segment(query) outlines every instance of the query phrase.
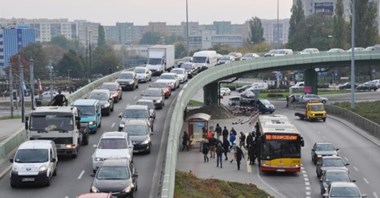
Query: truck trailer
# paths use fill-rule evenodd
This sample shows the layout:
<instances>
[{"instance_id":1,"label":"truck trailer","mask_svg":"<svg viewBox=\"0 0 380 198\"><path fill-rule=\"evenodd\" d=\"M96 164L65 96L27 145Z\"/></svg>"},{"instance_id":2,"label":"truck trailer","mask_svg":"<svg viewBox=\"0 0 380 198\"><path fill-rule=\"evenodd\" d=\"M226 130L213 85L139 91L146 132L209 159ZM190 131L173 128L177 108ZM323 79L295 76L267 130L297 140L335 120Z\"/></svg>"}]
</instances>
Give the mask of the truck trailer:
<instances>
[{"instance_id":1,"label":"truck trailer","mask_svg":"<svg viewBox=\"0 0 380 198\"><path fill-rule=\"evenodd\" d=\"M146 65L146 67L150 70L151 70L153 75L159 75L163 73L164 71L168 71L172 69L174 67L175 63L175 50L174 45L155 45L153 46L148 48L148 59Z\"/></svg>"}]
</instances>

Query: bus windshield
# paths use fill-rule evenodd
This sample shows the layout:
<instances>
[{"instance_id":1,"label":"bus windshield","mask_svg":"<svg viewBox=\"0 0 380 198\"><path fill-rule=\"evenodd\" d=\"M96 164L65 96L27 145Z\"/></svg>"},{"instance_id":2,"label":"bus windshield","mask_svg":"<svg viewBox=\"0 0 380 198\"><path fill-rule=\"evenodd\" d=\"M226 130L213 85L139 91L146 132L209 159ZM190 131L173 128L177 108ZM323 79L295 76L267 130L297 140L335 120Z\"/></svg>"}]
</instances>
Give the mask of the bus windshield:
<instances>
[{"instance_id":1,"label":"bus windshield","mask_svg":"<svg viewBox=\"0 0 380 198\"><path fill-rule=\"evenodd\" d=\"M301 147L299 142L297 141L272 140L270 141L267 140L264 144L263 142L262 151L262 159L265 160L280 158L297 158L301 157Z\"/></svg>"}]
</instances>

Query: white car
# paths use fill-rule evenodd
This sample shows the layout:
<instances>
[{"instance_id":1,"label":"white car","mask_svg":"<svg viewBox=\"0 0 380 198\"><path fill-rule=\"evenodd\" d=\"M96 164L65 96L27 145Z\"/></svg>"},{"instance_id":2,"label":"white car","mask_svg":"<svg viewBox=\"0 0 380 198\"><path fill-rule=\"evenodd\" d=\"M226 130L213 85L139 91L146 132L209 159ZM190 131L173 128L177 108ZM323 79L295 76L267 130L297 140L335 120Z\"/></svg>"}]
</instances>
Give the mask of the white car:
<instances>
[{"instance_id":1,"label":"white car","mask_svg":"<svg viewBox=\"0 0 380 198\"><path fill-rule=\"evenodd\" d=\"M250 60L260 57L258 54L254 53L245 53L242 58L242 60Z\"/></svg>"},{"instance_id":2,"label":"white car","mask_svg":"<svg viewBox=\"0 0 380 198\"><path fill-rule=\"evenodd\" d=\"M299 53L300 54L314 54L319 53L319 50L316 48L306 48Z\"/></svg>"},{"instance_id":3,"label":"white car","mask_svg":"<svg viewBox=\"0 0 380 198\"><path fill-rule=\"evenodd\" d=\"M115 158L124 158L133 161L133 145L128 133L114 132L105 132L101 137L98 144L96 145L96 149L92 156L92 164L94 173L95 173L97 169L101 166L106 159Z\"/></svg>"},{"instance_id":4,"label":"white car","mask_svg":"<svg viewBox=\"0 0 380 198\"><path fill-rule=\"evenodd\" d=\"M137 78L139 82L146 82L151 81L152 76L152 72L146 67L135 67L134 71L135 71Z\"/></svg>"},{"instance_id":5,"label":"white car","mask_svg":"<svg viewBox=\"0 0 380 198\"><path fill-rule=\"evenodd\" d=\"M183 68L175 68L171 70L170 73L174 73L178 75L180 82L180 83L184 83L188 81L188 75L187 71Z\"/></svg>"},{"instance_id":6,"label":"white car","mask_svg":"<svg viewBox=\"0 0 380 198\"><path fill-rule=\"evenodd\" d=\"M222 96L231 95L231 90L227 87L221 87L220 90L220 95Z\"/></svg>"},{"instance_id":7,"label":"white car","mask_svg":"<svg viewBox=\"0 0 380 198\"><path fill-rule=\"evenodd\" d=\"M289 88L297 89L304 88L304 82L302 81L297 82L295 85L294 85Z\"/></svg>"},{"instance_id":8,"label":"white car","mask_svg":"<svg viewBox=\"0 0 380 198\"><path fill-rule=\"evenodd\" d=\"M158 80L162 81L169 82L170 87L171 85L172 90L174 90L178 88L179 88L180 84L180 81L177 74L173 73L164 73L162 74L161 74Z\"/></svg>"}]
</instances>

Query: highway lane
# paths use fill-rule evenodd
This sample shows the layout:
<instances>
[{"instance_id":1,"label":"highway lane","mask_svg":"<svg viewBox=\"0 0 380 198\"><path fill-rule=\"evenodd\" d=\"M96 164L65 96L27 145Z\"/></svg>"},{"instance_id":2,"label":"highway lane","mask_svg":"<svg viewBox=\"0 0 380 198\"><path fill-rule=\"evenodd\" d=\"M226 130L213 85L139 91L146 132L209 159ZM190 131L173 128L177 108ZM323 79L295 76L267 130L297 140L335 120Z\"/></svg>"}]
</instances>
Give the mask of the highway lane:
<instances>
[{"instance_id":1,"label":"highway lane","mask_svg":"<svg viewBox=\"0 0 380 198\"><path fill-rule=\"evenodd\" d=\"M294 111L283 108L283 102L274 102L277 108L276 113L288 116L292 122L303 135L305 142L305 146L302 151L302 162L303 168L301 173L295 174L265 174L261 173L260 177L266 182L286 197L321 197L319 180L316 174L315 166L311 161L311 148L314 142L330 142L340 148L340 155L350 164L348 167L352 178L356 180L356 184L358 185L362 192L368 195L368 197L379 197L380 191L377 184L380 182L380 173L378 169L380 162L378 155L380 151L380 147L359 134L353 128L343 124L339 121L329 118L325 123L321 122L311 122L300 120L294 116Z\"/></svg>"},{"instance_id":2,"label":"highway lane","mask_svg":"<svg viewBox=\"0 0 380 198\"><path fill-rule=\"evenodd\" d=\"M37 197L47 198L54 197L71 198L76 197L79 193L88 192L93 179L91 176L92 170L92 162L91 157L95 149L93 145L97 144L101 134L107 131L117 130L120 119L118 118L118 114L122 111L127 104L134 104L137 99L141 97L141 93L151 82L144 84L139 84L139 88L133 91L123 91L123 98L119 103L115 103L115 109L110 116L103 117L102 122L102 126L96 134L91 135L89 145L81 147L78 158L74 159L66 158L59 158L59 166L57 176L52 179L51 186L47 187L25 188L20 188L12 189L9 184L9 176L3 177L0 181L0 197L28 197L32 198ZM176 90L169 99L165 100L165 106L163 109L156 112L156 119L154 125L154 134L152 137L152 150L150 154L134 154L134 161L139 175L138 184L138 192L136 193L136 197L148 197L151 189L151 185L159 181L154 181L153 177L159 149L161 145L162 132L168 108L175 96L179 91Z\"/></svg>"}]
</instances>

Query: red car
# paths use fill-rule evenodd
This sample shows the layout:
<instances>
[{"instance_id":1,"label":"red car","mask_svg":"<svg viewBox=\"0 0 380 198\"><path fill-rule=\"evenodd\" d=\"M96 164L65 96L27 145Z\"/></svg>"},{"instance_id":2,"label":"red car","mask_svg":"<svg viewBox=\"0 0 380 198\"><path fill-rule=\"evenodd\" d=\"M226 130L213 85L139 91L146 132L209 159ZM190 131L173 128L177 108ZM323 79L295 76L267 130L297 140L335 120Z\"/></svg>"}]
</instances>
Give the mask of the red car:
<instances>
[{"instance_id":1,"label":"red car","mask_svg":"<svg viewBox=\"0 0 380 198\"><path fill-rule=\"evenodd\" d=\"M119 100L122 100L122 89L118 82L105 82L98 88L101 89L108 89L111 93L113 99L116 104Z\"/></svg>"},{"instance_id":2,"label":"red car","mask_svg":"<svg viewBox=\"0 0 380 198\"><path fill-rule=\"evenodd\" d=\"M163 90L165 98L166 100L170 95L171 97L171 92L172 90L168 82L155 82L151 84L150 87L153 88L161 88Z\"/></svg>"}]
</instances>

